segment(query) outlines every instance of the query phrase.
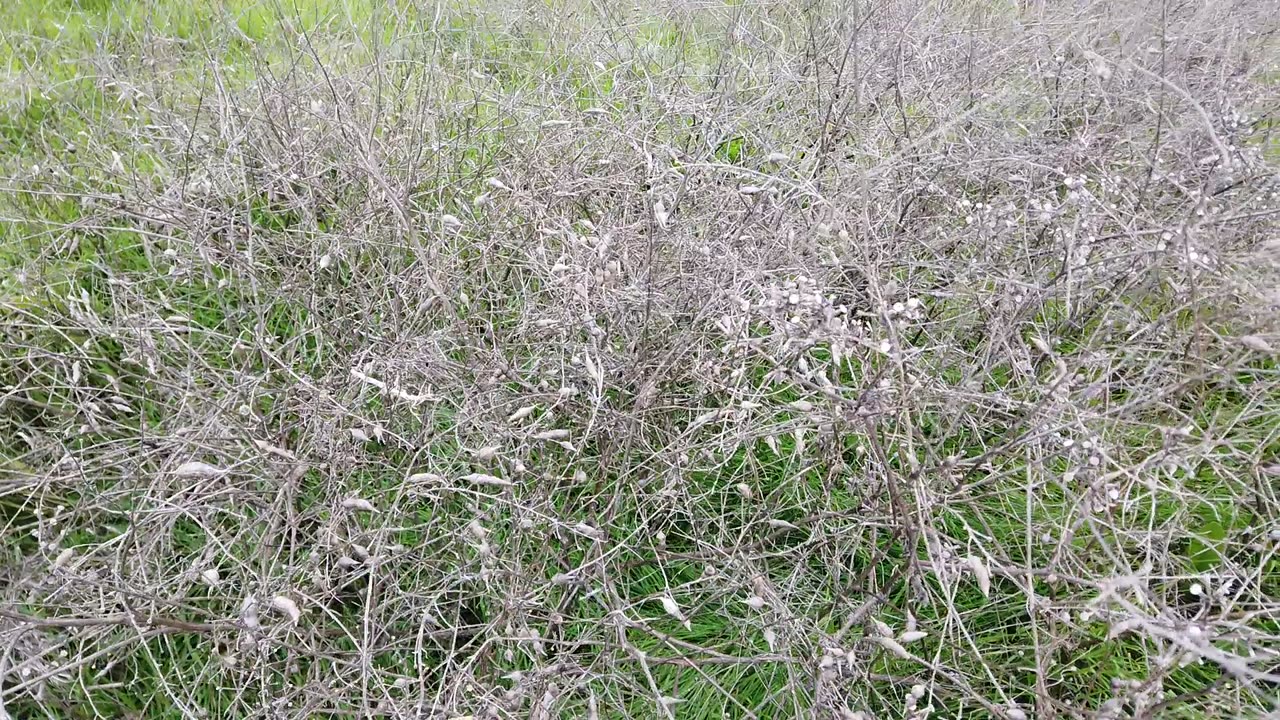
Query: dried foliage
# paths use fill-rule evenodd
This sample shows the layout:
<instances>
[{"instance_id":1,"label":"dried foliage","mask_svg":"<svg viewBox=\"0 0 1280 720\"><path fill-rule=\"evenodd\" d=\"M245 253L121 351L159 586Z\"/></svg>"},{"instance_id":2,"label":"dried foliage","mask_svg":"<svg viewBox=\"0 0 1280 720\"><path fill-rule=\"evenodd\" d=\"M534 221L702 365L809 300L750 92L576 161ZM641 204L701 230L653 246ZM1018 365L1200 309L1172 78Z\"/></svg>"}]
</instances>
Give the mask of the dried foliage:
<instances>
[{"instance_id":1,"label":"dried foliage","mask_svg":"<svg viewBox=\"0 0 1280 720\"><path fill-rule=\"evenodd\" d=\"M661 4L642 11L617 2L495 3L474 7L406 6L311 16L273 6L253 10L271 31L255 40L241 15L183 35L159 16L102 24L98 44L68 60L78 79L58 87L57 42L28 27L5 38L16 58L2 138L6 227L0 239L0 501L0 715L196 717L935 717L1072 718L1261 716L1274 709L1280 654L1280 273L1276 21L1266 2L949 2Z\"/></svg>"}]
</instances>

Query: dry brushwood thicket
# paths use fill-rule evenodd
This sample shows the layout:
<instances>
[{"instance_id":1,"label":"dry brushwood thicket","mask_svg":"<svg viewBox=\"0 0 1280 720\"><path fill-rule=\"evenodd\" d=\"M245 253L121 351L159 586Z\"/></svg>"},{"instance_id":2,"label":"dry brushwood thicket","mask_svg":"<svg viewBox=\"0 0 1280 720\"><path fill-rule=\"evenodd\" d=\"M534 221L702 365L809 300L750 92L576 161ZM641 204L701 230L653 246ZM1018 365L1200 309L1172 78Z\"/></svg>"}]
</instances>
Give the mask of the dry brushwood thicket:
<instances>
[{"instance_id":1,"label":"dry brushwood thicket","mask_svg":"<svg viewBox=\"0 0 1280 720\"><path fill-rule=\"evenodd\" d=\"M1275 711L1280 680L1280 69L1275 8L1262 0L659 2L310 3L64 4L25 1L3 21L6 56L0 146L0 717L295 718L1259 718Z\"/></svg>"}]
</instances>

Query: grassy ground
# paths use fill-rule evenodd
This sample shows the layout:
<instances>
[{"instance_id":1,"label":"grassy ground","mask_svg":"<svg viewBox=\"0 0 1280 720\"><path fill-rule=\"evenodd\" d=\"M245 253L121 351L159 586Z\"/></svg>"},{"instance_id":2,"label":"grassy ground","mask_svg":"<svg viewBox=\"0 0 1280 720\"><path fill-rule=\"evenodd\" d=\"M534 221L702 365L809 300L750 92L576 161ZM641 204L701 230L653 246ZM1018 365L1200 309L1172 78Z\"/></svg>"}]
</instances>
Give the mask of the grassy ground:
<instances>
[{"instance_id":1,"label":"grassy ground","mask_svg":"<svg viewBox=\"0 0 1280 720\"><path fill-rule=\"evenodd\" d=\"M1262 717L1276 711L1280 672L1280 321L1276 25L1265 3L898 1L882 3L487 3L18 1L0 23L0 717L961 718Z\"/></svg>"}]
</instances>

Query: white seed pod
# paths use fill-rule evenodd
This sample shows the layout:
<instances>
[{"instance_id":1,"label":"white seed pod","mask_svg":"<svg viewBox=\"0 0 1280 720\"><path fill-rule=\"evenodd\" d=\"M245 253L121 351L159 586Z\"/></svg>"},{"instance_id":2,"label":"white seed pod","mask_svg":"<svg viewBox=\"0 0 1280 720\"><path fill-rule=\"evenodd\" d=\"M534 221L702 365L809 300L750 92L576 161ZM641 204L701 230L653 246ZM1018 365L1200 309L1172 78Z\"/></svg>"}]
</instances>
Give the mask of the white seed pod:
<instances>
[{"instance_id":1,"label":"white seed pod","mask_svg":"<svg viewBox=\"0 0 1280 720\"><path fill-rule=\"evenodd\" d=\"M1032 343L1042 354L1052 356L1053 354L1051 347L1041 338L1034 336L1030 339Z\"/></svg>"},{"instance_id":2,"label":"white seed pod","mask_svg":"<svg viewBox=\"0 0 1280 720\"><path fill-rule=\"evenodd\" d=\"M770 628L765 628L762 634L771 652L776 651L776 640L777 640L775 631Z\"/></svg>"},{"instance_id":3,"label":"white seed pod","mask_svg":"<svg viewBox=\"0 0 1280 720\"><path fill-rule=\"evenodd\" d=\"M878 637L873 639L899 658L910 660L914 658L910 652L898 642L891 637Z\"/></svg>"},{"instance_id":4,"label":"white seed pod","mask_svg":"<svg viewBox=\"0 0 1280 720\"><path fill-rule=\"evenodd\" d=\"M486 184L491 188L498 190L509 190L510 188L506 185L497 177L491 177L486 180Z\"/></svg>"},{"instance_id":5,"label":"white seed pod","mask_svg":"<svg viewBox=\"0 0 1280 720\"><path fill-rule=\"evenodd\" d=\"M491 193L486 192L478 195L472 201L474 206L478 208L482 207L488 203L491 197Z\"/></svg>"},{"instance_id":6,"label":"white seed pod","mask_svg":"<svg viewBox=\"0 0 1280 720\"><path fill-rule=\"evenodd\" d=\"M323 254L319 260L319 267L321 270L325 270L329 268L332 264L333 260L331 255L327 253Z\"/></svg>"},{"instance_id":7,"label":"white seed pod","mask_svg":"<svg viewBox=\"0 0 1280 720\"><path fill-rule=\"evenodd\" d=\"M296 603L288 597L283 595L278 595L272 598L271 607L278 612L286 616L294 624L298 623L301 617L301 611Z\"/></svg>"},{"instance_id":8,"label":"white seed pod","mask_svg":"<svg viewBox=\"0 0 1280 720\"><path fill-rule=\"evenodd\" d=\"M201 580L207 585L211 587L216 587L220 582L220 574L217 568L208 568L200 573Z\"/></svg>"},{"instance_id":9,"label":"white seed pod","mask_svg":"<svg viewBox=\"0 0 1280 720\"><path fill-rule=\"evenodd\" d=\"M653 206L653 211L654 219L661 228L665 228L667 226L669 215L664 203L661 201L656 201Z\"/></svg>"},{"instance_id":10,"label":"white seed pod","mask_svg":"<svg viewBox=\"0 0 1280 720\"><path fill-rule=\"evenodd\" d=\"M788 407L799 412L804 412L806 413L812 411L814 406L812 402L805 400L797 400L789 403Z\"/></svg>"},{"instance_id":11,"label":"white seed pod","mask_svg":"<svg viewBox=\"0 0 1280 720\"><path fill-rule=\"evenodd\" d=\"M781 519L770 518L766 522L771 527L781 529L789 529L796 530L800 529L797 525Z\"/></svg>"},{"instance_id":12,"label":"white seed pod","mask_svg":"<svg viewBox=\"0 0 1280 720\"><path fill-rule=\"evenodd\" d=\"M722 410L718 408L710 410L699 415L693 419L688 428L690 431L703 426L719 417Z\"/></svg>"},{"instance_id":13,"label":"white seed pod","mask_svg":"<svg viewBox=\"0 0 1280 720\"><path fill-rule=\"evenodd\" d=\"M354 510L372 513L377 512L372 503L364 499L356 497L352 497L343 500L341 504L343 508L350 510Z\"/></svg>"},{"instance_id":14,"label":"white seed pod","mask_svg":"<svg viewBox=\"0 0 1280 720\"><path fill-rule=\"evenodd\" d=\"M740 482L735 486L738 493L743 497L748 500L752 499L754 494L750 485L744 482Z\"/></svg>"},{"instance_id":15,"label":"white seed pod","mask_svg":"<svg viewBox=\"0 0 1280 720\"><path fill-rule=\"evenodd\" d=\"M508 417L508 423L516 423L530 416L535 411L536 407L535 405L530 405L519 408Z\"/></svg>"},{"instance_id":16,"label":"white seed pod","mask_svg":"<svg viewBox=\"0 0 1280 720\"><path fill-rule=\"evenodd\" d=\"M891 637L895 634L890 626L877 618L873 618L872 621L873 625L880 636L887 637Z\"/></svg>"},{"instance_id":17,"label":"white seed pod","mask_svg":"<svg viewBox=\"0 0 1280 720\"><path fill-rule=\"evenodd\" d=\"M488 535L488 530L476 519L472 519L467 526L467 531L476 538L481 541L485 540Z\"/></svg>"},{"instance_id":18,"label":"white seed pod","mask_svg":"<svg viewBox=\"0 0 1280 720\"><path fill-rule=\"evenodd\" d=\"M475 458L481 462L487 462L493 460L496 456L501 447L497 446L486 446L475 451Z\"/></svg>"},{"instance_id":19,"label":"white seed pod","mask_svg":"<svg viewBox=\"0 0 1280 720\"><path fill-rule=\"evenodd\" d=\"M924 631L917 631L908 631L903 633L897 638L900 643L904 645L921 640L929 634Z\"/></svg>"},{"instance_id":20,"label":"white seed pod","mask_svg":"<svg viewBox=\"0 0 1280 720\"><path fill-rule=\"evenodd\" d=\"M585 522L578 522L573 526L573 530L578 533L594 539L598 539L600 535L598 529Z\"/></svg>"},{"instance_id":21,"label":"white seed pod","mask_svg":"<svg viewBox=\"0 0 1280 720\"><path fill-rule=\"evenodd\" d=\"M202 479L216 477L225 473L225 470L207 463L196 461L190 461L180 465L173 471L176 476L180 478L193 479Z\"/></svg>"},{"instance_id":22,"label":"white seed pod","mask_svg":"<svg viewBox=\"0 0 1280 720\"><path fill-rule=\"evenodd\" d=\"M257 628L259 625L259 619L257 609L257 602L254 597L250 596L243 599L240 614L242 622L247 628Z\"/></svg>"},{"instance_id":23,"label":"white seed pod","mask_svg":"<svg viewBox=\"0 0 1280 720\"><path fill-rule=\"evenodd\" d=\"M691 629L691 623L683 614L679 606L674 599L667 595L663 595L660 599L664 609L668 614L682 623L686 629Z\"/></svg>"},{"instance_id":24,"label":"white seed pod","mask_svg":"<svg viewBox=\"0 0 1280 720\"><path fill-rule=\"evenodd\" d=\"M1027 720L1027 716L1026 712L1016 707L1006 709L1005 715L1008 720Z\"/></svg>"},{"instance_id":25,"label":"white seed pod","mask_svg":"<svg viewBox=\"0 0 1280 720\"><path fill-rule=\"evenodd\" d=\"M1262 337L1255 335L1247 335L1240 338L1241 343L1250 349L1258 352L1269 353L1275 352L1272 346Z\"/></svg>"},{"instance_id":26,"label":"white seed pod","mask_svg":"<svg viewBox=\"0 0 1280 720\"><path fill-rule=\"evenodd\" d=\"M348 556L341 556L336 562L337 567L344 569L349 569L361 565L361 561L355 559Z\"/></svg>"},{"instance_id":27,"label":"white seed pod","mask_svg":"<svg viewBox=\"0 0 1280 720\"><path fill-rule=\"evenodd\" d=\"M60 568L67 564L75 554L73 548L68 547L62 550L55 558L53 562L53 568Z\"/></svg>"},{"instance_id":28,"label":"white seed pod","mask_svg":"<svg viewBox=\"0 0 1280 720\"><path fill-rule=\"evenodd\" d=\"M360 443L368 442L371 439L368 433L361 428L351 428L349 432L353 440Z\"/></svg>"},{"instance_id":29,"label":"white seed pod","mask_svg":"<svg viewBox=\"0 0 1280 720\"><path fill-rule=\"evenodd\" d=\"M440 219L443 226L453 229L457 229L462 227L463 223L458 217L450 214L442 214Z\"/></svg>"},{"instance_id":30,"label":"white seed pod","mask_svg":"<svg viewBox=\"0 0 1280 720\"><path fill-rule=\"evenodd\" d=\"M966 558L965 562L973 573L984 597L990 597L990 573L984 561L978 556L971 555Z\"/></svg>"},{"instance_id":31,"label":"white seed pod","mask_svg":"<svg viewBox=\"0 0 1280 720\"><path fill-rule=\"evenodd\" d=\"M567 439L572 435L568 429L554 429L536 433L533 437L538 440L551 441L562 441Z\"/></svg>"},{"instance_id":32,"label":"white seed pod","mask_svg":"<svg viewBox=\"0 0 1280 720\"><path fill-rule=\"evenodd\" d=\"M584 470L580 469L575 471L573 478L575 485L582 486L586 484L588 480L588 476Z\"/></svg>"},{"instance_id":33,"label":"white seed pod","mask_svg":"<svg viewBox=\"0 0 1280 720\"><path fill-rule=\"evenodd\" d=\"M739 188L740 193L744 195L753 195L758 194L763 191L763 187L751 185L744 185Z\"/></svg>"},{"instance_id":34,"label":"white seed pod","mask_svg":"<svg viewBox=\"0 0 1280 720\"><path fill-rule=\"evenodd\" d=\"M603 372L595 362L589 353L583 355L583 364L588 373L596 382L599 385L603 383L604 376Z\"/></svg>"},{"instance_id":35,"label":"white seed pod","mask_svg":"<svg viewBox=\"0 0 1280 720\"><path fill-rule=\"evenodd\" d=\"M744 599L744 603L754 610L761 610L766 604L765 600L759 596L753 594Z\"/></svg>"},{"instance_id":36,"label":"white seed pod","mask_svg":"<svg viewBox=\"0 0 1280 720\"><path fill-rule=\"evenodd\" d=\"M460 479L472 484L501 487L509 487L514 486L512 482L492 475L481 473L472 473L461 477Z\"/></svg>"},{"instance_id":37,"label":"white seed pod","mask_svg":"<svg viewBox=\"0 0 1280 720\"><path fill-rule=\"evenodd\" d=\"M407 476L405 482L408 484L428 483L433 484L443 483L444 478L436 473L414 473Z\"/></svg>"},{"instance_id":38,"label":"white seed pod","mask_svg":"<svg viewBox=\"0 0 1280 720\"><path fill-rule=\"evenodd\" d=\"M788 154L780 152L772 152L766 158L767 162L774 163L783 163L788 162L792 159Z\"/></svg>"}]
</instances>

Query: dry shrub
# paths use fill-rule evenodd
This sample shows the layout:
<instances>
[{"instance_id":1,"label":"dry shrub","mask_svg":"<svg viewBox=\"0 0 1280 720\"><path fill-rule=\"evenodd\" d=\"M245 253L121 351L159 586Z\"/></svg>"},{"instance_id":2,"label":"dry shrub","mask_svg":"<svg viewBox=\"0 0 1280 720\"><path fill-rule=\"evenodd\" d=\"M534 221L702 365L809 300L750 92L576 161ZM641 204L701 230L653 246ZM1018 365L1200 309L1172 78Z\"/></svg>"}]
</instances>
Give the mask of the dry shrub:
<instances>
[{"instance_id":1,"label":"dry shrub","mask_svg":"<svg viewBox=\"0 0 1280 720\"><path fill-rule=\"evenodd\" d=\"M82 136L56 126L6 159L13 225L3 248L3 475L5 704L57 712L88 701L108 715L143 705L172 716L613 717L925 717L1055 717L1260 716L1273 706L1277 669L1277 213L1274 22L1265 3L894 3L672 4L644 12L616 4L389 10L358 23L336 15L311 33L282 9L277 41L242 47L234 33L175 43L158 26L120 40L125 51L90 56L104 101Z\"/></svg>"}]
</instances>

